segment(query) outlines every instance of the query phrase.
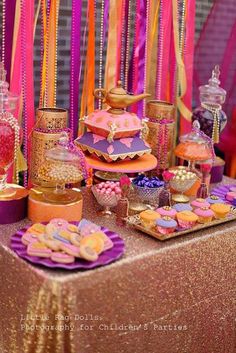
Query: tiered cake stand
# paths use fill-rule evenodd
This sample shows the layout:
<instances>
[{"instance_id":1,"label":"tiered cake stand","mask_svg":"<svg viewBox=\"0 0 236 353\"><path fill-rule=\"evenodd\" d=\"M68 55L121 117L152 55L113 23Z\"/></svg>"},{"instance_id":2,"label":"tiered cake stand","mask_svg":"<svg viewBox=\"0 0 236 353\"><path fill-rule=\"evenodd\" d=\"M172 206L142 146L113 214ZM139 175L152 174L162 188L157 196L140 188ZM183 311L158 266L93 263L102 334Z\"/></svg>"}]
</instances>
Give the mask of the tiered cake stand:
<instances>
[{"instance_id":1,"label":"tiered cake stand","mask_svg":"<svg viewBox=\"0 0 236 353\"><path fill-rule=\"evenodd\" d=\"M93 156L86 156L86 159L89 166L95 171L95 170L103 172L106 174L106 179L109 179L109 172L114 178L114 173L124 173L129 174L149 171L157 167L157 161L156 157L151 154L147 154L133 160L126 160L115 162L109 163L102 161L97 158ZM100 176L101 178L101 173Z\"/></svg>"}]
</instances>

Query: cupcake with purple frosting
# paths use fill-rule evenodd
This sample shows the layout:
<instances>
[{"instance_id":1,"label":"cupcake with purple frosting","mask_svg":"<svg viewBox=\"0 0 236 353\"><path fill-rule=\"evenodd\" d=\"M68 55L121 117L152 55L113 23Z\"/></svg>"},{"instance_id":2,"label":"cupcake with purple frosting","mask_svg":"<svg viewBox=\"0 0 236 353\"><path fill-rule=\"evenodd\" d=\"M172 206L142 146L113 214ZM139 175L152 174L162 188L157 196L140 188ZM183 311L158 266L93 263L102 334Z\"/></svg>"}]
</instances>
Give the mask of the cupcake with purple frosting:
<instances>
[{"instance_id":1,"label":"cupcake with purple frosting","mask_svg":"<svg viewBox=\"0 0 236 353\"><path fill-rule=\"evenodd\" d=\"M191 205L189 204L191 203L176 203L173 207L177 212L188 211L192 211L193 209Z\"/></svg>"},{"instance_id":2,"label":"cupcake with purple frosting","mask_svg":"<svg viewBox=\"0 0 236 353\"><path fill-rule=\"evenodd\" d=\"M219 197L215 195L210 195L206 200L210 205L218 203L224 203L224 201Z\"/></svg>"},{"instance_id":3,"label":"cupcake with purple frosting","mask_svg":"<svg viewBox=\"0 0 236 353\"><path fill-rule=\"evenodd\" d=\"M173 219L171 217L165 216L163 218L157 219L156 224L158 232L162 234L170 234L174 232L177 226L177 222Z\"/></svg>"}]
</instances>

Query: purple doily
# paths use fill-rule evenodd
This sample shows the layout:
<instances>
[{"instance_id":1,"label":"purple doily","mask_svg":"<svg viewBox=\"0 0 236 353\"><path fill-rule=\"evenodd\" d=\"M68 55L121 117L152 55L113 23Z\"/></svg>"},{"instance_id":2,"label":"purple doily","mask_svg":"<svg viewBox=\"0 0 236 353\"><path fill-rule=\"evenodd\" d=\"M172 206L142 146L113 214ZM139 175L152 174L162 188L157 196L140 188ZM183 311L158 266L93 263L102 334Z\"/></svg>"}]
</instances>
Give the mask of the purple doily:
<instances>
[{"instance_id":1,"label":"purple doily","mask_svg":"<svg viewBox=\"0 0 236 353\"><path fill-rule=\"evenodd\" d=\"M53 268L60 268L69 270L80 269L93 269L93 268L106 265L118 259L123 255L125 246L124 242L119 236L119 235L103 227L101 229L112 241L114 245L112 249L107 250L100 255L97 261L92 262L77 258L74 263L69 264L57 263L53 261L49 258L44 258L36 257L28 255L26 251L27 247L21 242L21 238L26 231L30 226L30 225L18 231L11 238L11 249L16 252L18 256L30 262L38 265L42 265L46 267ZM78 225L79 222L69 222Z\"/></svg>"}]
</instances>

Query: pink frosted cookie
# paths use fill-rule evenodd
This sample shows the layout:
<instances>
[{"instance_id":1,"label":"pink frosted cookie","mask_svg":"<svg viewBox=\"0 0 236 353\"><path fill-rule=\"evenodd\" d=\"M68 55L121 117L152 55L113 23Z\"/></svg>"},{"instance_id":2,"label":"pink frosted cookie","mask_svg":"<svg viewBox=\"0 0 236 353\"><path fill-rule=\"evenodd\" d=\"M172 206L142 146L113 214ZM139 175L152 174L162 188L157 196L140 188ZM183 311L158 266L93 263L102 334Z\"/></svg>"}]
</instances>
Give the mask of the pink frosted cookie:
<instances>
[{"instance_id":1,"label":"pink frosted cookie","mask_svg":"<svg viewBox=\"0 0 236 353\"><path fill-rule=\"evenodd\" d=\"M25 232L27 233L23 234L22 238L21 239L22 243L27 246L29 244L33 242L36 242L37 240L37 238L33 235L30 233Z\"/></svg>"},{"instance_id":2,"label":"pink frosted cookie","mask_svg":"<svg viewBox=\"0 0 236 353\"><path fill-rule=\"evenodd\" d=\"M236 197L236 192L231 191L226 194L226 199L229 201L233 201Z\"/></svg>"},{"instance_id":3,"label":"pink frosted cookie","mask_svg":"<svg viewBox=\"0 0 236 353\"><path fill-rule=\"evenodd\" d=\"M200 223L204 223L211 222L214 216L214 212L210 209L206 207L201 207L203 208L198 208L194 210L194 212L198 217L198 222Z\"/></svg>"},{"instance_id":4,"label":"pink frosted cookie","mask_svg":"<svg viewBox=\"0 0 236 353\"><path fill-rule=\"evenodd\" d=\"M198 198L196 199L191 202L191 206L195 207L193 208L209 207L210 207L210 203L205 200L206 199L200 198Z\"/></svg>"},{"instance_id":5,"label":"pink frosted cookie","mask_svg":"<svg viewBox=\"0 0 236 353\"><path fill-rule=\"evenodd\" d=\"M177 211L173 208L169 206L166 206L156 209L156 212L160 214L163 218L165 216L170 217L174 219L177 213Z\"/></svg>"},{"instance_id":6,"label":"pink frosted cookie","mask_svg":"<svg viewBox=\"0 0 236 353\"><path fill-rule=\"evenodd\" d=\"M236 192L236 186L231 186L230 189L231 192Z\"/></svg>"},{"instance_id":7,"label":"pink frosted cookie","mask_svg":"<svg viewBox=\"0 0 236 353\"><path fill-rule=\"evenodd\" d=\"M73 256L60 252L53 252L51 256L51 260L58 263L63 263L67 264L72 263L76 260L75 259Z\"/></svg>"},{"instance_id":8,"label":"pink frosted cookie","mask_svg":"<svg viewBox=\"0 0 236 353\"><path fill-rule=\"evenodd\" d=\"M79 257L80 255L79 247L76 246L71 244L61 243L60 245L60 249L66 253L67 254L75 257Z\"/></svg>"},{"instance_id":9,"label":"pink frosted cookie","mask_svg":"<svg viewBox=\"0 0 236 353\"><path fill-rule=\"evenodd\" d=\"M32 242L34 243L30 243L27 247L27 254L31 256L43 257L47 258L51 256L52 254L52 250L47 247L47 246L40 242Z\"/></svg>"},{"instance_id":10,"label":"pink frosted cookie","mask_svg":"<svg viewBox=\"0 0 236 353\"><path fill-rule=\"evenodd\" d=\"M66 220L58 218L54 218L56 219L52 219L49 224L52 224L56 226L58 228L56 229L62 230L66 230L68 228L69 224Z\"/></svg>"}]
</instances>

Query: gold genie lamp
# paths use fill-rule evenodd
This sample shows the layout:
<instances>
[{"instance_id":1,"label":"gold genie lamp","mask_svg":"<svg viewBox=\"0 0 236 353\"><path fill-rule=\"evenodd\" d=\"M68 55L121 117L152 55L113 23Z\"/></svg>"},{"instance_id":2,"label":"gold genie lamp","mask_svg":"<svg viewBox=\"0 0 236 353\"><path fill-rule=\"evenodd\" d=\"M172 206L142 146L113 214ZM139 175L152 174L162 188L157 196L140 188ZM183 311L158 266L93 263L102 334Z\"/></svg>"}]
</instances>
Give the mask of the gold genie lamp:
<instances>
[{"instance_id":1,"label":"gold genie lamp","mask_svg":"<svg viewBox=\"0 0 236 353\"><path fill-rule=\"evenodd\" d=\"M92 113L85 117L85 125L88 129L90 131L98 135L108 138L110 140L134 136L143 129L143 124L141 119L134 113L128 112L124 109L133 104L151 95L146 93L135 95L129 94L122 88L121 81L118 81L118 85L107 92L104 88L99 89L95 89L94 96L98 99L102 99L102 102L107 104L110 108L106 110L104 109L100 110L96 110Z\"/></svg>"},{"instance_id":2,"label":"gold genie lamp","mask_svg":"<svg viewBox=\"0 0 236 353\"><path fill-rule=\"evenodd\" d=\"M99 88L94 90L94 95L97 99L101 99L102 97L102 102L105 103L111 107L108 111L113 114L122 114L125 108L141 100L150 96L150 94L146 93L140 94L138 95L128 94L122 86L122 82L118 80L117 85L117 86L113 88L109 91L107 91L103 88L99 89Z\"/></svg>"}]
</instances>

